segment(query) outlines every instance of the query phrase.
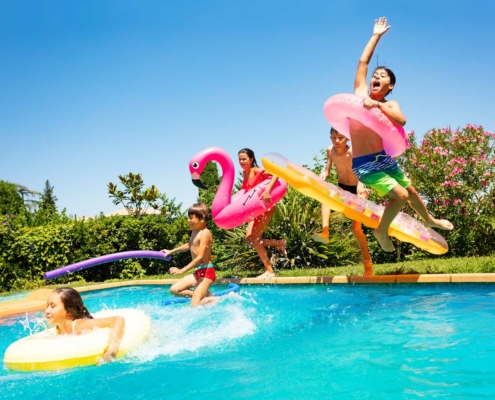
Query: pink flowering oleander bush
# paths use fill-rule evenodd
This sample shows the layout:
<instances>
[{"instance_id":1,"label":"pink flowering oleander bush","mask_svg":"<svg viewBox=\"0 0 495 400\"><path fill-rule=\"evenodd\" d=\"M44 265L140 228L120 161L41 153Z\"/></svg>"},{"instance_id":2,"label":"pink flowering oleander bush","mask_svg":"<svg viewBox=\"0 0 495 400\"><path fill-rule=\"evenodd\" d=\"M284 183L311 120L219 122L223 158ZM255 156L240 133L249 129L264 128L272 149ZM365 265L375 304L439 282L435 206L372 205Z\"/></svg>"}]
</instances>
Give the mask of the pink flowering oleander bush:
<instances>
[{"instance_id":1,"label":"pink flowering oleander bush","mask_svg":"<svg viewBox=\"0 0 495 400\"><path fill-rule=\"evenodd\" d=\"M469 124L463 128L454 130L450 128L434 129L427 132L419 143L414 133L410 132L408 149L397 160L411 180L413 185L424 200L429 211L434 217L446 219L454 224L455 229L451 232L438 230L446 239L450 247L449 256L480 256L493 254L495 249L495 134L484 130L483 127Z\"/></svg>"}]
</instances>

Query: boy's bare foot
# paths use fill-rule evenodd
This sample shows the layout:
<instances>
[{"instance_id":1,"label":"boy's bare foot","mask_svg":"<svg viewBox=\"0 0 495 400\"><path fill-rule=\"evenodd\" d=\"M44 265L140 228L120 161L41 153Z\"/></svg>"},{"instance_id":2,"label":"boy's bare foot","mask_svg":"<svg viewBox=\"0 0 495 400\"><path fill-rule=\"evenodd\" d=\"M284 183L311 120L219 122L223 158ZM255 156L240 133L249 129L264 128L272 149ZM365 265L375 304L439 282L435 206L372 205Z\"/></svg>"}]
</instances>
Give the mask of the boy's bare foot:
<instances>
[{"instance_id":1,"label":"boy's bare foot","mask_svg":"<svg viewBox=\"0 0 495 400\"><path fill-rule=\"evenodd\" d=\"M430 221L425 223L425 227L440 228L438 229L449 230L453 230L454 228L453 224L451 223L447 220L440 220L433 218L432 217Z\"/></svg>"},{"instance_id":2,"label":"boy's bare foot","mask_svg":"<svg viewBox=\"0 0 495 400\"><path fill-rule=\"evenodd\" d=\"M363 276L373 276L373 269L372 265L371 258L365 258L364 261L364 272Z\"/></svg>"},{"instance_id":3,"label":"boy's bare foot","mask_svg":"<svg viewBox=\"0 0 495 400\"><path fill-rule=\"evenodd\" d=\"M389 237L387 232L383 233L377 229L375 229L373 233L373 234L377 240L383 250L387 252L392 252L396 249L395 248Z\"/></svg>"},{"instance_id":4,"label":"boy's bare foot","mask_svg":"<svg viewBox=\"0 0 495 400\"><path fill-rule=\"evenodd\" d=\"M282 245L280 246L280 250L282 254L286 259L287 257L286 244L286 240L282 239Z\"/></svg>"},{"instance_id":5,"label":"boy's bare foot","mask_svg":"<svg viewBox=\"0 0 495 400\"><path fill-rule=\"evenodd\" d=\"M324 244L328 244L329 242L329 232L328 227L324 227L324 229L319 233L315 233L312 235L312 239L317 242L323 243Z\"/></svg>"},{"instance_id":6,"label":"boy's bare foot","mask_svg":"<svg viewBox=\"0 0 495 400\"><path fill-rule=\"evenodd\" d=\"M270 279L275 277L275 274L273 273L269 273L267 270L266 272L256 277L258 279Z\"/></svg>"}]
</instances>

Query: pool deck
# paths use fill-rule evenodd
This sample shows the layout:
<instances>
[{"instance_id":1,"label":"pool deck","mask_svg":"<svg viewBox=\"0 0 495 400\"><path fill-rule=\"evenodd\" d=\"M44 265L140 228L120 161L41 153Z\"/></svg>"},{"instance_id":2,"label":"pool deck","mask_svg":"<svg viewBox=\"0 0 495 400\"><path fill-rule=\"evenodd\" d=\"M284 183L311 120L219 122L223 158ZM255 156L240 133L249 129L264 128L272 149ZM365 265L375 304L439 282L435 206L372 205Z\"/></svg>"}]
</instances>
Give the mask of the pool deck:
<instances>
[{"instance_id":1,"label":"pool deck","mask_svg":"<svg viewBox=\"0 0 495 400\"><path fill-rule=\"evenodd\" d=\"M422 274L400 275L352 276L322 276L300 277L275 277L270 279L248 278L239 278L219 279L216 283L221 284L235 283L243 285L256 284L372 284L415 283L486 283L495 282L495 273L486 273L484 274ZM54 289L45 288L35 290L29 293L25 299L0 302L0 317L10 316L30 312L44 310L49 296ZM179 279L161 279L159 280L137 280L121 282L97 284L88 286L76 287L75 289L82 292L129 286L142 285L171 285Z\"/></svg>"}]
</instances>

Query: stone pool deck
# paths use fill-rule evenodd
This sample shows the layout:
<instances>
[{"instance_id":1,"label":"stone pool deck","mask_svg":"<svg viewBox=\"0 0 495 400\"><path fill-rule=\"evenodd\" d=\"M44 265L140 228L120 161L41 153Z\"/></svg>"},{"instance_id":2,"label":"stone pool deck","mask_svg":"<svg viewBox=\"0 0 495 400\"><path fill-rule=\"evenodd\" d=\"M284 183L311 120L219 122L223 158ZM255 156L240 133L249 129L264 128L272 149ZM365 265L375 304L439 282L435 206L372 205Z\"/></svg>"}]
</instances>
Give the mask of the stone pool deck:
<instances>
[{"instance_id":1,"label":"stone pool deck","mask_svg":"<svg viewBox=\"0 0 495 400\"><path fill-rule=\"evenodd\" d=\"M400 275L379 275L367 277L363 276L322 276L300 277L275 277L270 279L248 278L238 278L220 279L215 283L220 284L236 283L241 285L258 284L379 284L422 283L486 283L495 282L495 273L486 273L484 274L422 274ZM47 300L50 294L54 289L45 288L32 291L23 299L7 301L0 301L0 317L10 316L27 312L39 311L45 309ZM170 285L176 282L178 279L162 279L160 280L137 280L121 282L97 284L88 286L76 287L75 289L82 292L129 286L142 285Z\"/></svg>"}]
</instances>

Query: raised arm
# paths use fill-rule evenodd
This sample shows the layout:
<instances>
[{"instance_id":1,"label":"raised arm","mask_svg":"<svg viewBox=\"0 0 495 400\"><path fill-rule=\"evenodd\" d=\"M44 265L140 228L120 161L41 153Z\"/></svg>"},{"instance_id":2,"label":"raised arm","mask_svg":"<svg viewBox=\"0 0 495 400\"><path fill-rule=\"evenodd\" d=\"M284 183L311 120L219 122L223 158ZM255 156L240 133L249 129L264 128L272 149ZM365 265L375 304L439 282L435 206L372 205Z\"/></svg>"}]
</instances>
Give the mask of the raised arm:
<instances>
[{"instance_id":1,"label":"raised arm","mask_svg":"<svg viewBox=\"0 0 495 400\"><path fill-rule=\"evenodd\" d=\"M368 66L377 44L381 36L391 28L387 24L387 20L385 17L381 17L375 21L373 32L372 36L366 46L359 60L358 66L355 78L354 89L355 94L365 97L368 95L368 88L366 80L368 70Z\"/></svg>"}]
</instances>

